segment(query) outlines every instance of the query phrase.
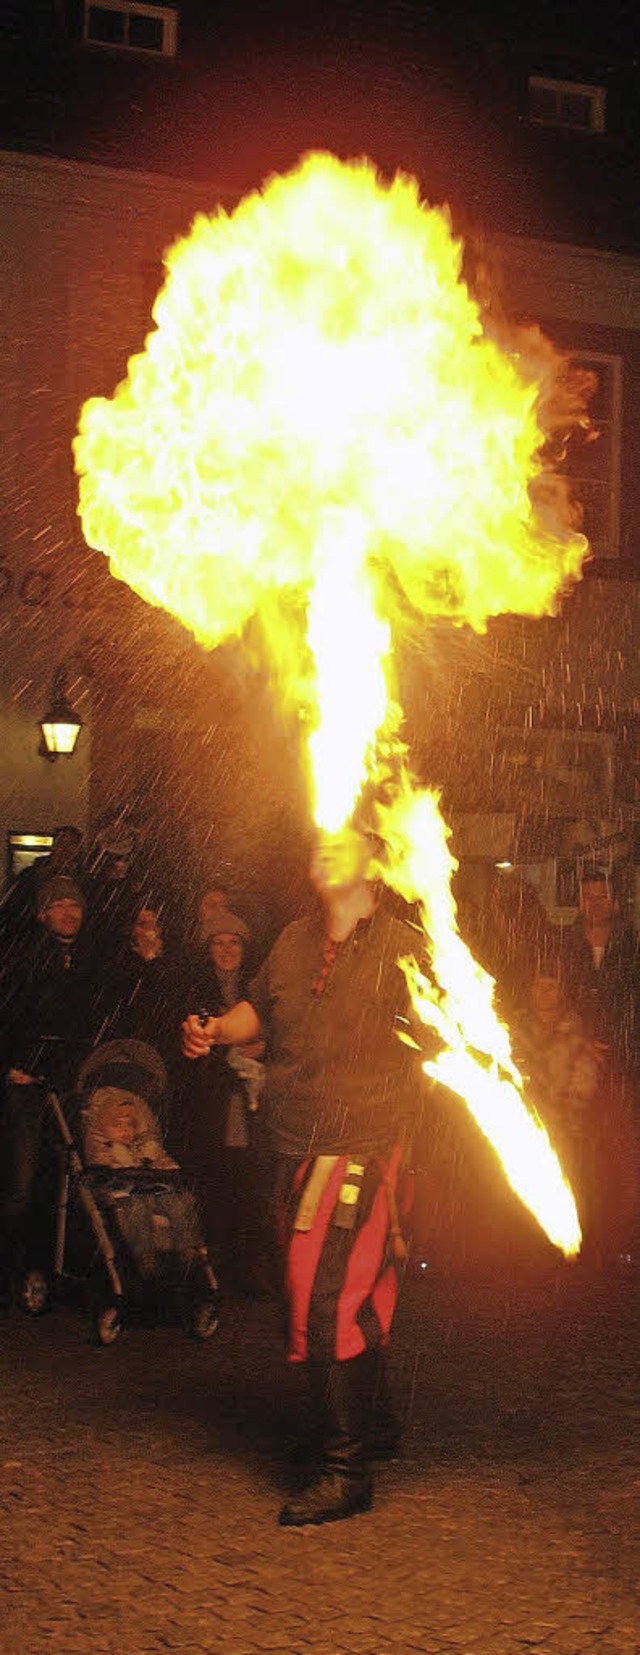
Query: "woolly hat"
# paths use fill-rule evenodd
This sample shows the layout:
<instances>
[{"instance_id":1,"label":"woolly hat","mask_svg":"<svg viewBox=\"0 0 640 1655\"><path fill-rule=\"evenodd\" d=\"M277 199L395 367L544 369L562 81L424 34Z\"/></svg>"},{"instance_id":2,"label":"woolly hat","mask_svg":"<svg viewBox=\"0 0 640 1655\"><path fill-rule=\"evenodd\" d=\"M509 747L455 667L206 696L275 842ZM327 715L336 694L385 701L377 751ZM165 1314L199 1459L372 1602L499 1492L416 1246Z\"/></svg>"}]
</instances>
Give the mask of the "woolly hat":
<instances>
[{"instance_id":1,"label":"woolly hat","mask_svg":"<svg viewBox=\"0 0 640 1655\"><path fill-rule=\"evenodd\" d=\"M207 940L222 935L231 935L236 936L247 942L250 936L249 929L243 920L228 909L221 908L207 916L204 933Z\"/></svg>"},{"instance_id":2,"label":"woolly hat","mask_svg":"<svg viewBox=\"0 0 640 1655\"><path fill-rule=\"evenodd\" d=\"M79 904L84 912L86 908L86 902L84 894L78 882L69 876L63 875L55 875L43 882L38 898L38 911L43 914L53 903L65 900L69 900Z\"/></svg>"}]
</instances>

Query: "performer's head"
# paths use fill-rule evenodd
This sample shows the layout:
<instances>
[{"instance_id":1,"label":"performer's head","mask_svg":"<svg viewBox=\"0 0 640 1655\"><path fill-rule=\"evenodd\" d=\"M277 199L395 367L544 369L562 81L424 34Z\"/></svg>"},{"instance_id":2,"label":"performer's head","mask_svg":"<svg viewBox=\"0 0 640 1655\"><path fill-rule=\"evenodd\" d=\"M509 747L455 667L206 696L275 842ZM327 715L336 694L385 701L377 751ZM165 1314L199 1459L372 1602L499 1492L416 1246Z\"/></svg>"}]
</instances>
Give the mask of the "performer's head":
<instances>
[{"instance_id":1,"label":"performer's head","mask_svg":"<svg viewBox=\"0 0 640 1655\"><path fill-rule=\"evenodd\" d=\"M373 877L374 846L369 835L351 823L332 833L318 829L312 846L310 872L311 882L320 896L351 890L369 883Z\"/></svg>"}]
</instances>

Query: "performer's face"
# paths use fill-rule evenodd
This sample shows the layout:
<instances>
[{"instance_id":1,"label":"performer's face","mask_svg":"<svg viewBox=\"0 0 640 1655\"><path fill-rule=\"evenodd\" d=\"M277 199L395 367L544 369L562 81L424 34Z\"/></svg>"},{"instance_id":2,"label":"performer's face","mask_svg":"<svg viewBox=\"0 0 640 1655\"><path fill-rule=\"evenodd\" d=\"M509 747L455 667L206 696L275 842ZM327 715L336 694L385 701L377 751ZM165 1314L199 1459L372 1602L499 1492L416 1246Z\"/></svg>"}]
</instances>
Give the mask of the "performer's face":
<instances>
[{"instance_id":1,"label":"performer's face","mask_svg":"<svg viewBox=\"0 0 640 1655\"><path fill-rule=\"evenodd\" d=\"M371 847L368 839L349 826L334 834L319 833L312 852L310 872L312 884L320 894L353 888L367 879L371 855Z\"/></svg>"}]
</instances>

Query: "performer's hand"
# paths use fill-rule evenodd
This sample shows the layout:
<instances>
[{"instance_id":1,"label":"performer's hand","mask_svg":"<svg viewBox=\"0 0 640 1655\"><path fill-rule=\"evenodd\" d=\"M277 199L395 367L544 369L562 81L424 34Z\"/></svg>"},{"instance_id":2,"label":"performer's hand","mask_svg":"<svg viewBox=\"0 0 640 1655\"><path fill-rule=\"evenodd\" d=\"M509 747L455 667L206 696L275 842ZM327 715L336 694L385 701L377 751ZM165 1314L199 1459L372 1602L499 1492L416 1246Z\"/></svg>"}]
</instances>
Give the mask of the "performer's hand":
<instances>
[{"instance_id":1,"label":"performer's hand","mask_svg":"<svg viewBox=\"0 0 640 1655\"><path fill-rule=\"evenodd\" d=\"M11 1084L23 1086L32 1086L37 1084L36 1078L18 1068L10 1068L8 1072L8 1079Z\"/></svg>"},{"instance_id":2,"label":"performer's hand","mask_svg":"<svg viewBox=\"0 0 640 1655\"><path fill-rule=\"evenodd\" d=\"M184 1056L191 1059L206 1057L215 1043L219 1019L212 1017L208 1018L204 1024L198 1014L192 1014L185 1019L181 1031L181 1047Z\"/></svg>"}]
</instances>

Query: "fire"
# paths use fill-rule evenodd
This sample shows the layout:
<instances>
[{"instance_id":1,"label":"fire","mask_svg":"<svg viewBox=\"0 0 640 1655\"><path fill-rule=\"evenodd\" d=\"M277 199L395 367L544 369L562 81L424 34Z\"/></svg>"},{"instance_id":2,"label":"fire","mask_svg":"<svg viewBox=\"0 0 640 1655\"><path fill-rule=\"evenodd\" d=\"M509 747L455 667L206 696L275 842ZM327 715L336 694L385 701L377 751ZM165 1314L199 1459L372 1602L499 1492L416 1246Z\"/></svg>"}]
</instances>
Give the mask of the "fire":
<instances>
[{"instance_id":1,"label":"fire","mask_svg":"<svg viewBox=\"0 0 640 1655\"><path fill-rule=\"evenodd\" d=\"M337 831L350 816L367 776L375 762L376 738L393 719L393 707L389 705L385 668L391 641L390 628L375 614L364 559L366 544L357 527L349 518L344 524L332 524L308 606L307 639L315 667L316 709L315 724L308 742L315 822L327 832Z\"/></svg>"},{"instance_id":2,"label":"fire","mask_svg":"<svg viewBox=\"0 0 640 1655\"><path fill-rule=\"evenodd\" d=\"M406 775L393 803L379 808L380 827L388 852L387 882L410 902L419 901L435 981L428 980L412 958L402 961L414 1007L421 1021L436 1032L443 1045L436 1057L423 1063L424 1072L462 1098L485 1136L496 1150L509 1183L555 1244L571 1256L579 1251L581 1234L574 1198L541 1120L527 1108L521 1077L513 1061L508 1030L499 1020L493 1001L495 982L476 962L458 933L450 878L457 865L447 846L448 831L440 812L438 795L413 789Z\"/></svg>"},{"instance_id":3,"label":"fire","mask_svg":"<svg viewBox=\"0 0 640 1655\"><path fill-rule=\"evenodd\" d=\"M552 612L559 593L578 576L587 550L564 485L544 463L545 436L583 420L583 410L553 396L565 364L521 333L506 350L486 331L478 305L461 278L462 248L445 213L421 201L416 180L400 175L386 185L367 160L347 165L320 153L243 200L232 215L198 216L189 234L166 254L167 279L153 309L155 327L112 399L94 398L84 406L75 445L80 514L87 543L108 555L112 573L178 617L207 648L242 632L250 617L263 614L280 690L307 714L310 784L316 821L331 832L350 817L366 777L376 773L380 752L396 745L401 714L391 698L392 642L409 611L482 628L504 610L535 615ZM521 1101L504 1031L456 930L445 857L426 889L423 865L411 894L422 902L438 991L409 974L416 999L443 1034L440 1076L450 1086L454 1067L467 1100L486 1096L468 1047L483 1051L509 1075L494 1109L482 1105L483 1125L495 1141L495 1121L516 1119ZM573 1250L576 1226L567 1225L559 1244ZM404 884L413 858L403 846Z\"/></svg>"},{"instance_id":4,"label":"fire","mask_svg":"<svg viewBox=\"0 0 640 1655\"><path fill-rule=\"evenodd\" d=\"M424 615L446 615L479 628L501 611L542 614L552 609L559 589L579 573L586 549L561 492L550 520L537 513L531 493L543 470L538 384L520 346L509 355L484 333L479 308L460 278L462 250L444 213L421 203L415 180L400 176L385 187L369 162L348 166L327 155L314 155L241 202L232 216L197 217L190 233L166 254L167 281L154 306L155 327L112 399L92 398L82 410L74 457L80 477L79 509L87 542L108 555L112 571L152 603L166 606L208 647L240 631L266 595L312 592L335 520L357 521L355 553L373 569L383 617L391 607L391 589Z\"/></svg>"}]
</instances>

